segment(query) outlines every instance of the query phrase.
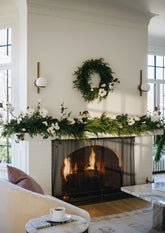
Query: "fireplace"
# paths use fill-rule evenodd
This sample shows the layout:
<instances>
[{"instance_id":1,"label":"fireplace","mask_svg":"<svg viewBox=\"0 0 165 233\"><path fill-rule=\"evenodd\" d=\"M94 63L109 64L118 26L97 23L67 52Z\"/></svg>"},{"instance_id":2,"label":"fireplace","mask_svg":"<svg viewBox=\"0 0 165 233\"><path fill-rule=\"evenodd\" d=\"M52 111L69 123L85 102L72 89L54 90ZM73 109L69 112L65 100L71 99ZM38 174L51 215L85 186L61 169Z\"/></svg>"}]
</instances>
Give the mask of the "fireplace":
<instances>
[{"instance_id":1,"label":"fireplace","mask_svg":"<svg viewBox=\"0 0 165 233\"><path fill-rule=\"evenodd\" d=\"M109 194L115 193L120 191L120 186L130 185L134 184L134 137L128 138L113 138L95 139L91 139L86 141L78 140L71 140L53 141L52 146L52 192L54 196L60 197L64 199L81 197L90 196L103 196Z\"/></svg>"}]
</instances>

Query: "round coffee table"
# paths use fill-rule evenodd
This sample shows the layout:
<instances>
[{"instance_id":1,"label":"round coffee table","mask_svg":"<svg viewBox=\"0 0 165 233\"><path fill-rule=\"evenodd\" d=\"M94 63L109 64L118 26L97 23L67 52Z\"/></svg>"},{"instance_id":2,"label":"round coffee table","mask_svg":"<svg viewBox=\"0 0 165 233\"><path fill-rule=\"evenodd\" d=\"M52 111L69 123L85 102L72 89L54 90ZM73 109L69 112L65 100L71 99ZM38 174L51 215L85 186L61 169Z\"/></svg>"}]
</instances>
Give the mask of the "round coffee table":
<instances>
[{"instance_id":1,"label":"round coffee table","mask_svg":"<svg viewBox=\"0 0 165 233\"><path fill-rule=\"evenodd\" d=\"M47 220L50 219L50 215L47 215L39 217L29 220L25 226L26 232L29 233L87 233L88 231L89 223L85 218L75 215L70 215L71 217L71 221L68 222L63 224L58 224L54 226L50 226L50 224L49 223L46 227Z\"/></svg>"}]
</instances>

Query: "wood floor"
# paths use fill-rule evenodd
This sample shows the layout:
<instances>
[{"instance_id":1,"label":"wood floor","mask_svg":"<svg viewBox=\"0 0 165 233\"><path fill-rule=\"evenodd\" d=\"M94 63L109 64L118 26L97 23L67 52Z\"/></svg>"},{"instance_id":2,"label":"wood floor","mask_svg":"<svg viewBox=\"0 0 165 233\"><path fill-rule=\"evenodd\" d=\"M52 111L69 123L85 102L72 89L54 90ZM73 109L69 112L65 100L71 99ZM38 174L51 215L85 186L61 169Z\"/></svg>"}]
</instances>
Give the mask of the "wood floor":
<instances>
[{"instance_id":1,"label":"wood floor","mask_svg":"<svg viewBox=\"0 0 165 233\"><path fill-rule=\"evenodd\" d=\"M144 209L142 208L150 207L151 205L150 203L145 201L138 198L132 197L134 198L127 198L119 200L112 201L99 203L86 205L79 206L79 207L88 211L91 217L97 217L114 214L131 211L139 209Z\"/></svg>"}]
</instances>

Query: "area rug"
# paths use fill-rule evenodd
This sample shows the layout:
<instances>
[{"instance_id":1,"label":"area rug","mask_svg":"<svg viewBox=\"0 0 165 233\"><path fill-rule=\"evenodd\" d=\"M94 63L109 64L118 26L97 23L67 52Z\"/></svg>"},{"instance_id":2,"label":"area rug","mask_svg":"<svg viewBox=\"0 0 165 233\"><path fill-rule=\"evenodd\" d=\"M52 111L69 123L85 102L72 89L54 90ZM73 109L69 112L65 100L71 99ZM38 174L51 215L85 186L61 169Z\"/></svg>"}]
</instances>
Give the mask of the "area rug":
<instances>
[{"instance_id":1,"label":"area rug","mask_svg":"<svg viewBox=\"0 0 165 233\"><path fill-rule=\"evenodd\" d=\"M111 215L100 217L92 218L91 221L89 228L89 233L156 233L165 232L165 231L157 231L152 229L152 218L153 214L152 207L144 209L143 209L130 212L127 212L119 214Z\"/></svg>"}]
</instances>

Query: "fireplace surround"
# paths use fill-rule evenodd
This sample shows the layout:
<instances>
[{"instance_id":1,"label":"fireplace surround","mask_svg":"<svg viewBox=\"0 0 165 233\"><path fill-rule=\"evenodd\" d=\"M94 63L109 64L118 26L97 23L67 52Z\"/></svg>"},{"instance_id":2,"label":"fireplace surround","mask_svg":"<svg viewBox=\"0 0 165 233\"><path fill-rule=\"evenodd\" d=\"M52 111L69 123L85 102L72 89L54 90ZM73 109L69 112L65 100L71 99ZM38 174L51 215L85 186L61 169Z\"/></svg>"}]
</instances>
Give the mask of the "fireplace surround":
<instances>
[{"instance_id":1,"label":"fireplace surround","mask_svg":"<svg viewBox=\"0 0 165 233\"><path fill-rule=\"evenodd\" d=\"M12 165L22 170L27 173L35 179L42 187L44 191L48 194L52 195L52 180L54 179L54 175L52 175L52 166L58 166L56 164L52 165L52 151L55 145L58 141L55 142L53 139L43 139L40 135L32 138L28 136L30 135L25 135L25 140L18 143L13 142L12 147L12 154L14 155L12 158ZM132 163L134 168L135 180L135 184L141 184L146 182L146 176L150 180L152 180L152 135L159 135L163 133L161 130L150 133L146 135L135 136L134 149L133 153L134 155L134 160ZM98 145L106 147L113 149L122 157L122 153L120 153L123 147L118 148L118 145L114 148L110 145L106 145L107 141L106 139L112 138L118 140L118 137L114 137L114 135L105 135L101 134L103 135L99 135L100 143L99 141ZM85 146L91 146L89 143L93 138L95 143L96 137L89 135L88 136L91 140L87 140ZM66 142L72 138L62 138L60 142ZM74 150L68 152L67 156L74 151L78 149L77 145ZM56 149L57 151L63 148L59 145ZM80 140L72 140L78 142L75 144L80 144ZM61 166L64 159L61 158ZM124 172L126 172L126 166L124 166ZM122 159L124 164L126 158ZM65 152L63 149L62 153L65 154ZM124 144L124 148L126 148L126 144ZM59 184L56 184L58 189ZM120 140L123 141L122 137ZM105 144L101 141L103 140ZM62 169L58 167L59 170ZM126 176L128 180L128 176ZM116 145L116 143L113 144Z\"/></svg>"},{"instance_id":2,"label":"fireplace surround","mask_svg":"<svg viewBox=\"0 0 165 233\"><path fill-rule=\"evenodd\" d=\"M134 137L126 137L122 138L118 137L116 138L96 138L90 139L86 141L80 140L63 140L60 142L56 140L52 141L52 194L59 197L64 198L62 199L86 196L110 194L119 191L121 186L132 185L135 183L134 168Z\"/></svg>"}]
</instances>

